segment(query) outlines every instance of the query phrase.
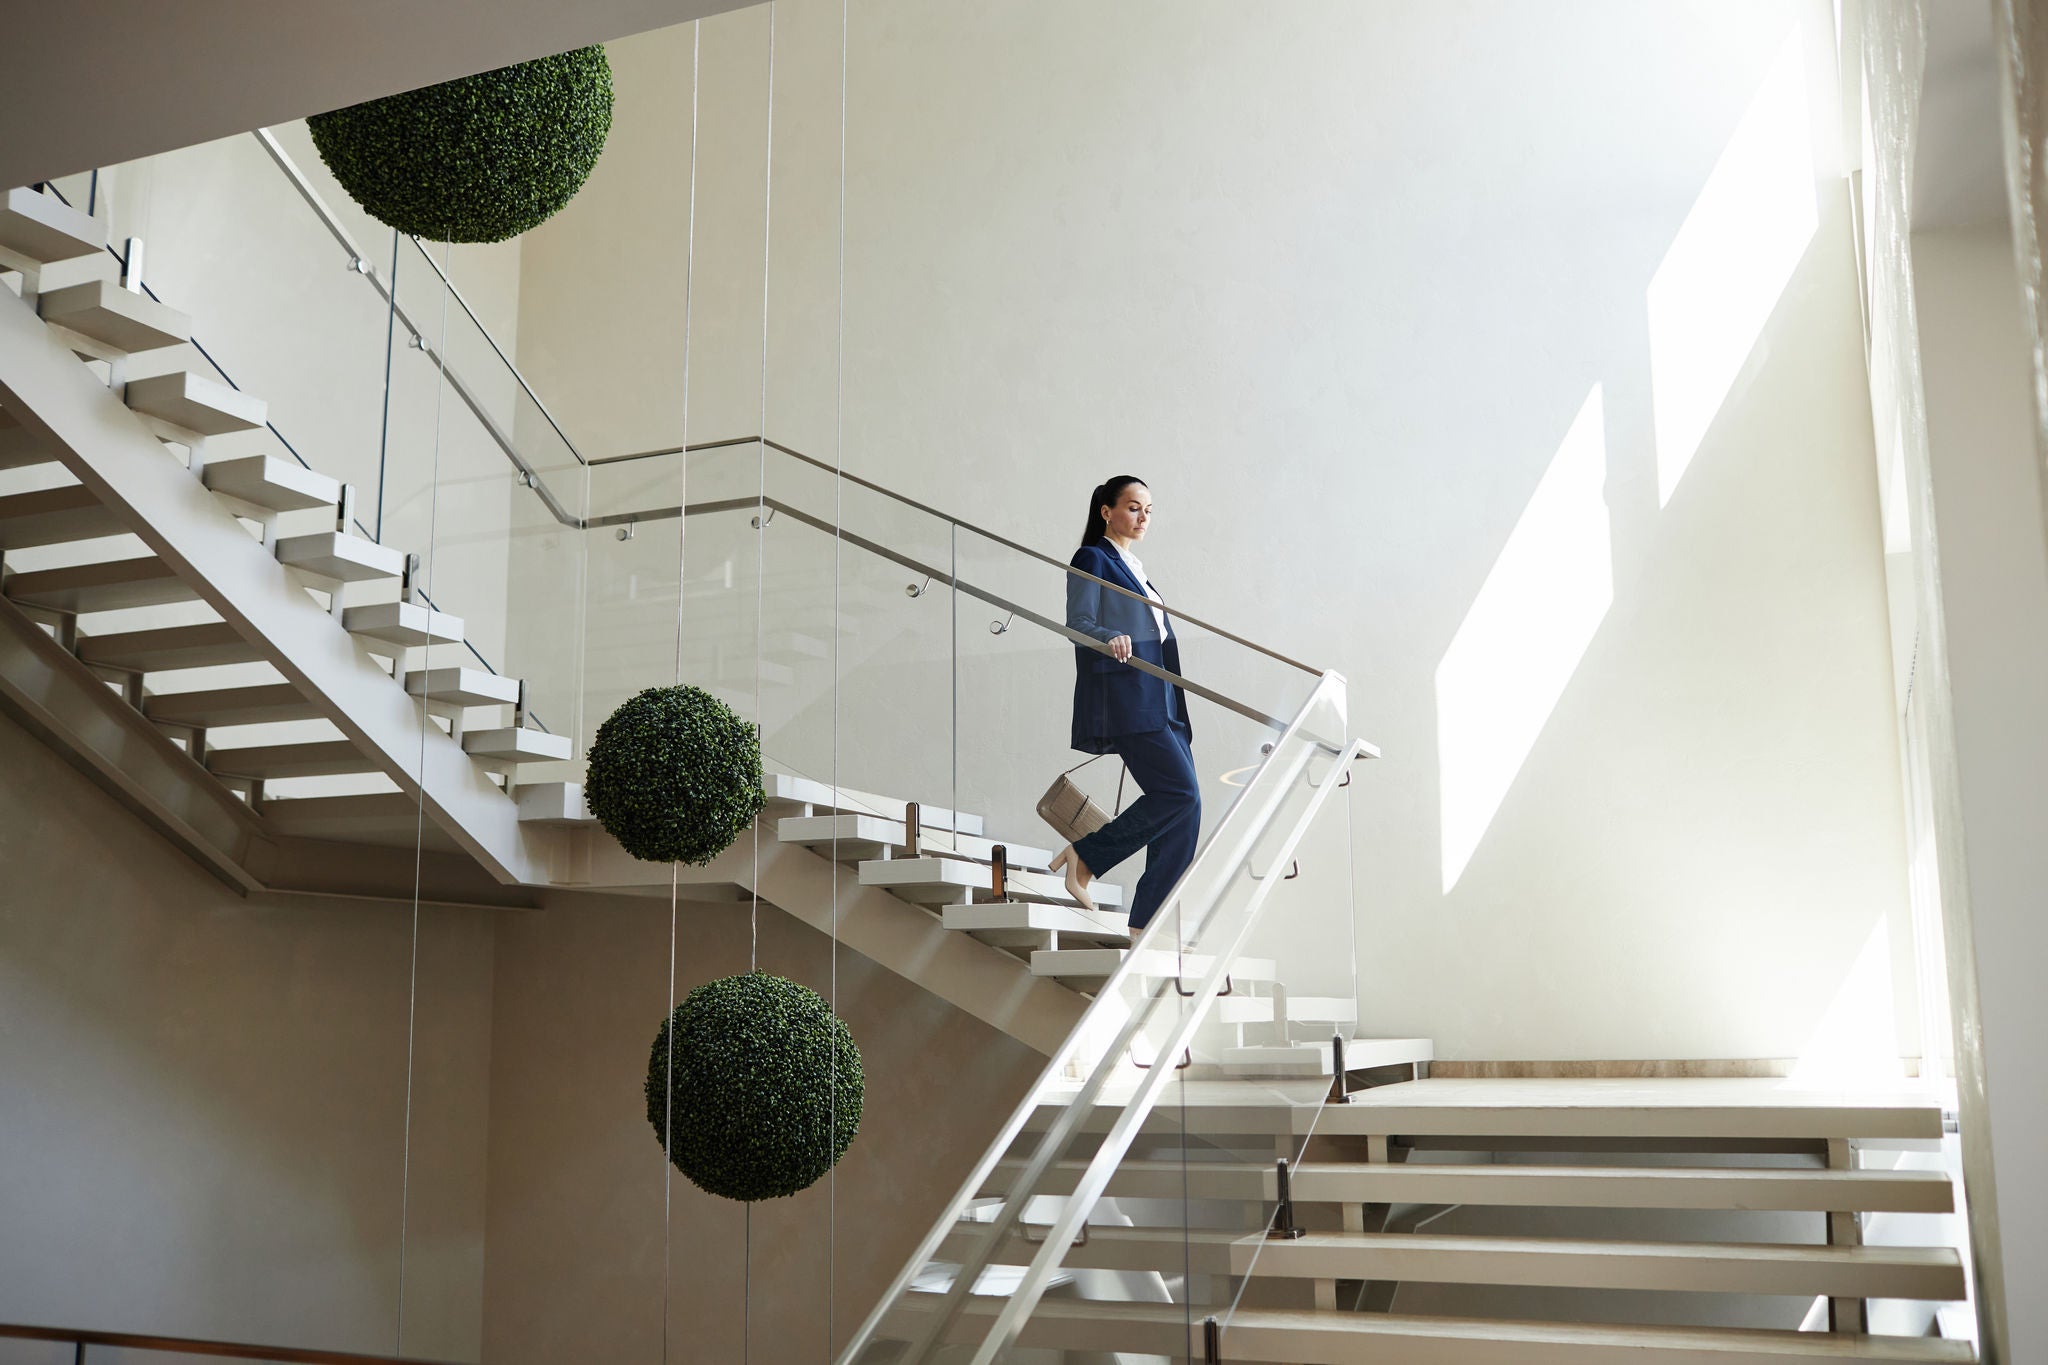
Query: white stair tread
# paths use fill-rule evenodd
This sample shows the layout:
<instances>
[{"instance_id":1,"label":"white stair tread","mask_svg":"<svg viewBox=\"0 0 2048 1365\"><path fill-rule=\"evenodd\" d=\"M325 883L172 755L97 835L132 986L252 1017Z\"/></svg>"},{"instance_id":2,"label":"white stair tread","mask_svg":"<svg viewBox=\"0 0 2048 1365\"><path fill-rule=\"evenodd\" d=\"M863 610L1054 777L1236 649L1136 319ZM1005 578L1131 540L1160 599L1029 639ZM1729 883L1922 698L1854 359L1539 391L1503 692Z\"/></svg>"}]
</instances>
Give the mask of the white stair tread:
<instances>
[{"instance_id":1,"label":"white stair tread","mask_svg":"<svg viewBox=\"0 0 2048 1365\"><path fill-rule=\"evenodd\" d=\"M463 622L461 618L432 610L417 603L396 601L344 608L343 627L352 634L398 646L420 646L461 643L463 637Z\"/></svg>"},{"instance_id":2,"label":"white stair tread","mask_svg":"<svg viewBox=\"0 0 2048 1365\"><path fill-rule=\"evenodd\" d=\"M129 408L191 432L209 436L259 428L267 419L267 405L261 400L188 370L128 382L125 395Z\"/></svg>"},{"instance_id":3,"label":"white stair tread","mask_svg":"<svg viewBox=\"0 0 2048 1365\"><path fill-rule=\"evenodd\" d=\"M42 265L89 256L105 247L105 232L92 217L61 202L55 196L43 194L25 186L7 190L4 203L0 203L0 256Z\"/></svg>"},{"instance_id":4,"label":"white stair tread","mask_svg":"<svg viewBox=\"0 0 2048 1365\"><path fill-rule=\"evenodd\" d=\"M0 549L18 549L126 534L131 528L87 488L74 484L0 497Z\"/></svg>"},{"instance_id":5,"label":"white stair tread","mask_svg":"<svg viewBox=\"0 0 2048 1365\"><path fill-rule=\"evenodd\" d=\"M84 613L130 608L190 600L198 595L167 564L152 555L12 574L7 578L6 594L19 602Z\"/></svg>"},{"instance_id":6,"label":"white stair tread","mask_svg":"<svg viewBox=\"0 0 2048 1365\"><path fill-rule=\"evenodd\" d=\"M1292 1362L1296 1365L1356 1365L1360 1362L1428 1361L1432 1365L1637 1365L1664 1359L1682 1365L1829 1365L1857 1361L1902 1365L1975 1365L1976 1351L1969 1343L1933 1338L1750 1329L1547 1323L1507 1320L1241 1307L1232 1313L1222 1343L1224 1359ZM1041 1301L1017 1339L1021 1347L1184 1356L1188 1349L1185 1305L1047 1298ZM1008 1301L1005 1296L977 1294L970 1297L947 1338L978 1341ZM911 1291L884 1321L892 1337L914 1330L948 1298L943 1292Z\"/></svg>"},{"instance_id":7,"label":"white stair tread","mask_svg":"<svg viewBox=\"0 0 2048 1365\"><path fill-rule=\"evenodd\" d=\"M77 654L84 662L145 672L164 671L248 662L262 659L262 651L224 621L193 625L81 636Z\"/></svg>"},{"instance_id":8,"label":"white stair tread","mask_svg":"<svg viewBox=\"0 0 2048 1365\"><path fill-rule=\"evenodd\" d=\"M1357 1011L1356 1002L1347 998L1291 996L1284 999L1286 1021L1292 1023L1355 1023ZM1281 1002L1272 998L1233 998L1219 1001L1219 1018L1228 1023L1272 1022L1276 1017L1276 1008Z\"/></svg>"},{"instance_id":9,"label":"white stair tread","mask_svg":"<svg viewBox=\"0 0 2048 1365\"><path fill-rule=\"evenodd\" d=\"M926 904L943 904L957 899L960 889L986 889L991 887L991 871L986 865L958 858L921 857L867 861L858 865L861 884L884 888L904 899ZM1069 904L1063 879L1054 874L1012 870L1005 879L1008 895L1015 899L1037 899ZM1098 907L1122 904L1122 889L1110 883L1098 882L1091 887L1091 896Z\"/></svg>"},{"instance_id":10,"label":"white stair tread","mask_svg":"<svg viewBox=\"0 0 2048 1365\"><path fill-rule=\"evenodd\" d=\"M330 740L288 744L209 749L205 765L216 773L262 779L320 776L377 771L377 766L349 740Z\"/></svg>"},{"instance_id":11,"label":"white stair tread","mask_svg":"<svg viewBox=\"0 0 2048 1365\"><path fill-rule=\"evenodd\" d=\"M1622 1167L1501 1164L1310 1162L1294 1167L1290 1187L1297 1202L1453 1204L1506 1207L1688 1209L1735 1211L1868 1211L1942 1213L1954 1211L1954 1189L1948 1177L1938 1172L1719 1167ZM1276 1198L1276 1173L1271 1163L1126 1159L1112 1174L1106 1193L1113 1197L1193 1198L1270 1201ZM1070 1193L1086 1162L1075 1160L1060 1163L1040 1180L1039 1193ZM993 1195L1008 1191L1026 1164L1020 1157L1000 1161L984 1189Z\"/></svg>"},{"instance_id":12,"label":"white stair tread","mask_svg":"<svg viewBox=\"0 0 2048 1365\"><path fill-rule=\"evenodd\" d=\"M1136 956L1135 970L1139 976L1157 980L1176 977L1192 980L1207 972L1215 960L1205 955L1182 955L1159 949L1089 948L1038 951L1031 956L1031 970L1034 975L1076 979L1106 979L1116 971L1126 957ZM1271 959L1239 957L1229 973L1232 983L1275 981L1278 969Z\"/></svg>"},{"instance_id":13,"label":"white stair tread","mask_svg":"<svg viewBox=\"0 0 2048 1365\"><path fill-rule=\"evenodd\" d=\"M506 727L497 729L466 732L462 740L464 750L475 758L508 762L560 761L571 757L572 747L570 738L524 727Z\"/></svg>"},{"instance_id":14,"label":"white stair tread","mask_svg":"<svg viewBox=\"0 0 2048 1365\"><path fill-rule=\"evenodd\" d=\"M274 511L291 511L338 504L341 495L339 482L295 462L260 454L208 462L201 471L204 486L217 494Z\"/></svg>"},{"instance_id":15,"label":"white stair tread","mask_svg":"<svg viewBox=\"0 0 2048 1365\"><path fill-rule=\"evenodd\" d=\"M285 720L316 718L321 713L292 683L271 684L159 694L147 697L142 708L149 718L175 724L205 727L264 723Z\"/></svg>"},{"instance_id":16,"label":"white stair tread","mask_svg":"<svg viewBox=\"0 0 2048 1365\"><path fill-rule=\"evenodd\" d=\"M404 573L405 557L399 550L337 531L325 531L311 534L281 538L276 542L276 556L281 563L325 578L350 582L397 578Z\"/></svg>"},{"instance_id":17,"label":"white stair tread","mask_svg":"<svg viewBox=\"0 0 2048 1365\"><path fill-rule=\"evenodd\" d=\"M846 787L835 788L828 783L787 773L771 772L764 775L764 789L768 801L809 805L819 810L877 814L900 821L905 817L906 801ZM921 807L921 823L928 828L951 828L965 834L983 834L982 817L927 804Z\"/></svg>"},{"instance_id":18,"label":"white stair tread","mask_svg":"<svg viewBox=\"0 0 2048 1365\"><path fill-rule=\"evenodd\" d=\"M786 817L777 822L777 838L782 842L799 844L846 863L876 859L904 847L906 828L904 821L855 811L823 815ZM946 828L921 828L921 851L953 853L978 861L989 862L998 843L1004 847L1008 867L1043 870L1054 854L1049 850L994 840L978 835L958 834Z\"/></svg>"},{"instance_id":19,"label":"white stair tread","mask_svg":"<svg viewBox=\"0 0 2048 1365\"><path fill-rule=\"evenodd\" d=\"M113 353L134 354L180 344L190 339L192 326L190 317L143 294L125 289L112 280L96 280L41 293L36 306L44 321L62 326Z\"/></svg>"},{"instance_id":20,"label":"white stair tread","mask_svg":"<svg viewBox=\"0 0 2048 1365\"><path fill-rule=\"evenodd\" d=\"M8 410L0 409L0 469L15 468L52 462L55 458L44 444L31 433Z\"/></svg>"},{"instance_id":21,"label":"white stair tread","mask_svg":"<svg viewBox=\"0 0 2048 1365\"><path fill-rule=\"evenodd\" d=\"M1223 1065L1234 1074L1245 1075L1328 1076L1334 1061L1330 1042L1320 1042L1227 1048L1222 1055ZM1425 1038L1345 1038L1345 1065L1348 1072L1388 1065L1411 1064L1433 1060L1433 1040Z\"/></svg>"},{"instance_id":22,"label":"white stair tread","mask_svg":"<svg viewBox=\"0 0 2048 1365\"><path fill-rule=\"evenodd\" d=\"M1014 931L1055 932L1093 940L1128 942L1127 918L1119 913L1090 912L1080 907L1008 900L1003 901L945 906L941 917L945 928L968 933Z\"/></svg>"},{"instance_id":23,"label":"white stair tread","mask_svg":"<svg viewBox=\"0 0 2048 1365\"><path fill-rule=\"evenodd\" d=\"M544 824L579 825L594 823L583 794L583 784L574 782L549 782L521 786L517 793L518 818L521 822Z\"/></svg>"},{"instance_id":24,"label":"white stair tread","mask_svg":"<svg viewBox=\"0 0 2048 1365\"><path fill-rule=\"evenodd\" d=\"M476 707L517 703L520 693L520 680L469 667L452 666L413 671L406 675L405 684L408 693L445 706Z\"/></svg>"}]
</instances>

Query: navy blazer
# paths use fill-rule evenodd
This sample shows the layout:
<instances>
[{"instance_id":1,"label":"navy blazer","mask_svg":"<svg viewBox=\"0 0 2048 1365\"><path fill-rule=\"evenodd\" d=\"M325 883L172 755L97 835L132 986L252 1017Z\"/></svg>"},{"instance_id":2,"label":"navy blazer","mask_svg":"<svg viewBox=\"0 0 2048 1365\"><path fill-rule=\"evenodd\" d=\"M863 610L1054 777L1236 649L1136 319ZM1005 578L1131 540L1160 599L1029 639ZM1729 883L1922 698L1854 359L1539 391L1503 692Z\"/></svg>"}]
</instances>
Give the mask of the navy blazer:
<instances>
[{"instance_id":1,"label":"navy blazer","mask_svg":"<svg viewBox=\"0 0 2048 1365\"><path fill-rule=\"evenodd\" d=\"M1192 733L1183 688L1077 643L1071 748L1096 754L1112 751L1116 737L1164 730L1176 723ZM1085 577L1067 576L1067 625L1072 629L1104 643L1121 634L1132 639L1132 655L1174 674L1182 673L1177 637L1162 638L1150 602L1109 590ZM1070 563L1084 573L1142 594L1144 589L1113 544L1103 542L1078 548Z\"/></svg>"}]
</instances>

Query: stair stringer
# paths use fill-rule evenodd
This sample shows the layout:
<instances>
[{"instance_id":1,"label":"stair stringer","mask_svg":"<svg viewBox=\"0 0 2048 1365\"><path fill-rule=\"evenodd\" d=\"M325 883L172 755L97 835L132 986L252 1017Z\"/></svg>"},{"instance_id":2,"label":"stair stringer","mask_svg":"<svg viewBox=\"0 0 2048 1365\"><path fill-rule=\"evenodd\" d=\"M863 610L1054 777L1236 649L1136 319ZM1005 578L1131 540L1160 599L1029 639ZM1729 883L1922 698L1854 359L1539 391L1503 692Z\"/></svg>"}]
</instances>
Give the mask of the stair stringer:
<instances>
[{"instance_id":1,"label":"stair stringer","mask_svg":"<svg viewBox=\"0 0 2048 1365\"><path fill-rule=\"evenodd\" d=\"M805 848L776 840L772 824L780 812L762 815L757 861L754 839L746 836L702 869L636 861L600 828L584 827L566 831L553 881L564 889L666 892L673 883L686 899L744 899L752 895L1046 1056L1056 1054L1091 1001L1049 979L1032 976L1028 964L1002 951L944 927L941 917L875 887L861 885L855 873Z\"/></svg>"},{"instance_id":2,"label":"stair stringer","mask_svg":"<svg viewBox=\"0 0 2048 1365\"><path fill-rule=\"evenodd\" d=\"M427 814L501 883L545 884L557 831L520 825L515 803L332 618L289 578L288 572L142 424L47 328L28 305L9 295L0 298L0 400L95 496L121 514L147 546L198 591L201 599L260 646L270 662L409 796L423 793Z\"/></svg>"}]
</instances>

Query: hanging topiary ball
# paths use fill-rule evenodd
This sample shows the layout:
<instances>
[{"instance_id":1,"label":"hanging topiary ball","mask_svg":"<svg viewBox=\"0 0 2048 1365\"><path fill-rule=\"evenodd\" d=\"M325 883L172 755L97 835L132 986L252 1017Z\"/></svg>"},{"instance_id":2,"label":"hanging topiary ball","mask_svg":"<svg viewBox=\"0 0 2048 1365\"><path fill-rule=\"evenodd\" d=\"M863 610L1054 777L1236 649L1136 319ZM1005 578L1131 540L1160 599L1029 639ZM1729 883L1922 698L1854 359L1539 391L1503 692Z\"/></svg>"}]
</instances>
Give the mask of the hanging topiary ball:
<instances>
[{"instance_id":1,"label":"hanging topiary ball","mask_svg":"<svg viewBox=\"0 0 2048 1365\"><path fill-rule=\"evenodd\" d=\"M321 158L355 201L376 219L407 234L444 242L499 242L543 223L573 198L598 160L611 125L613 94L609 64L602 46L590 46L309 117L308 128Z\"/></svg>"},{"instance_id":2,"label":"hanging topiary ball","mask_svg":"<svg viewBox=\"0 0 2048 1365\"><path fill-rule=\"evenodd\" d=\"M592 814L629 854L641 860L704 865L726 849L749 827L766 803L757 729L709 693L690 685L647 689L620 706L599 728L587 754L586 797Z\"/></svg>"},{"instance_id":3,"label":"hanging topiary ball","mask_svg":"<svg viewBox=\"0 0 2048 1365\"><path fill-rule=\"evenodd\" d=\"M645 1090L648 1117L659 1140L672 1131L672 1139L663 1144L676 1168L706 1193L750 1202L792 1195L808 1187L838 1163L858 1133L864 1092L863 1062L849 1030L819 994L782 977L754 972L712 981L693 990L662 1025L653 1044Z\"/></svg>"}]
</instances>

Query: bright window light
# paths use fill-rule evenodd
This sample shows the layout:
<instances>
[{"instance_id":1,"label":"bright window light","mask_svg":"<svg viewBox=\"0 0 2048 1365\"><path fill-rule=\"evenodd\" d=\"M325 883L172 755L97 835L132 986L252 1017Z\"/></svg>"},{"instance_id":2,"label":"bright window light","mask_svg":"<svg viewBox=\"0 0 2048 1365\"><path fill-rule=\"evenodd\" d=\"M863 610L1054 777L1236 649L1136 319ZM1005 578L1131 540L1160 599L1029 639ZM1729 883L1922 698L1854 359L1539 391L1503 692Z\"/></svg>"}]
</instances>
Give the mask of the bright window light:
<instances>
[{"instance_id":1,"label":"bright window light","mask_svg":"<svg viewBox=\"0 0 2048 1365\"><path fill-rule=\"evenodd\" d=\"M1647 300L1660 506L1667 506L1818 226L1803 51L1795 29L1750 104L1650 284Z\"/></svg>"},{"instance_id":2,"label":"bright window light","mask_svg":"<svg viewBox=\"0 0 2048 1365\"><path fill-rule=\"evenodd\" d=\"M1439 747L1443 888L1447 894L1458 882L1613 601L1608 509L1603 498L1606 458L1602 388L1594 384L1440 663L1435 676Z\"/></svg>"},{"instance_id":3,"label":"bright window light","mask_svg":"<svg viewBox=\"0 0 2048 1365\"><path fill-rule=\"evenodd\" d=\"M1881 917L1874 925L1847 976L1828 1005L1797 1060L1790 1078L1797 1085L1825 1088L1899 1084L1906 1080L1895 1028L1893 975L1887 923Z\"/></svg>"}]
</instances>

